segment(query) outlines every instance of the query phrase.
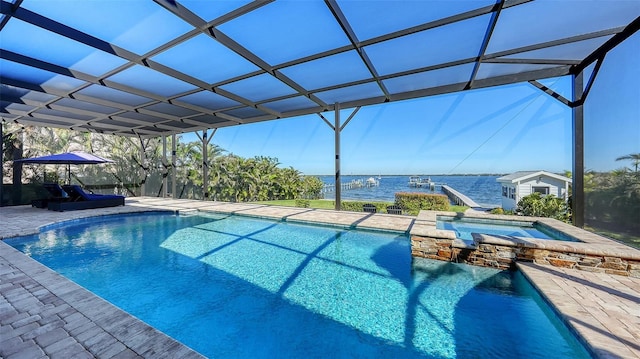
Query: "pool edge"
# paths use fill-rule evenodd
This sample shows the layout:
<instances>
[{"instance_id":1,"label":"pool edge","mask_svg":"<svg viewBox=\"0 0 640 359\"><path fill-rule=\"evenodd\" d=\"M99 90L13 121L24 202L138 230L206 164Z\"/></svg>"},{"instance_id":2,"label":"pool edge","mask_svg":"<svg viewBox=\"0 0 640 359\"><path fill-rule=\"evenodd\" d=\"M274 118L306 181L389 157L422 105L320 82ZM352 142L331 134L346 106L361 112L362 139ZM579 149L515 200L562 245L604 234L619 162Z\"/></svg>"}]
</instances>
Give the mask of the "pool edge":
<instances>
[{"instance_id":1,"label":"pool edge","mask_svg":"<svg viewBox=\"0 0 640 359\"><path fill-rule=\"evenodd\" d=\"M580 344L582 344L589 354L594 358L598 357L598 353L590 342L584 338L574 325L560 309L557 306L547 292L543 290L539 284L531 276L527 266L522 263L516 263L516 268L523 276L527 281L535 290L545 303L561 321L563 325L567 328Z\"/></svg>"},{"instance_id":2,"label":"pool edge","mask_svg":"<svg viewBox=\"0 0 640 359\"><path fill-rule=\"evenodd\" d=\"M571 286L591 295L594 290L594 286L586 285L586 281L599 280L599 287L603 290L613 293L624 292L627 297L640 298L640 279L632 277L623 277L606 273L595 273L582 271L574 269L568 269L525 263L525 265L544 267L550 270L565 270L572 273L571 277L581 277L586 278L570 282ZM177 211L184 208L212 208L217 206L221 203L206 201L191 201L172 199L160 199L153 197L139 197L132 199L127 199L127 206L85 211L90 213L133 212L137 211L162 208L172 211ZM26 235L33 230L34 223L42 222L48 214L39 209L34 209L28 206L14 208L6 207L0 208L0 213L10 223L9 227L0 228L0 238L7 238ZM624 338L618 337L613 330L605 328L598 340L592 345L600 345L609 349L609 355L602 355L603 358L615 355L619 357L640 358L640 348L635 347L624 352L615 350L624 345ZM590 321L603 320L602 314L592 313L583 313L580 317ZM49 213L49 215L45 220L51 222L49 217L54 216L63 219L77 215L69 212ZM552 305L553 309L563 313L571 313L575 308L565 306L560 308ZM619 312L610 310L608 306L599 308L606 316L615 316ZM636 332L640 325L640 320L632 316L626 319L626 323L635 324ZM429 222L428 218L416 217L412 226L418 226ZM623 303L618 305L630 313L632 307L637 309L637 304L631 303L626 308ZM242 209L240 205L226 203L230 207ZM572 297L572 293L563 293L561 298ZM579 335L583 340L592 343L589 338ZM576 301L583 297L579 296L572 299ZM194 202L198 206L191 206ZM4 287L1 294L4 294Z\"/></svg>"},{"instance_id":3,"label":"pool edge","mask_svg":"<svg viewBox=\"0 0 640 359\"><path fill-rule=\"evenodd\" d=\"M3 292L12 290L21 294L11 303L11 297L6 296L6 302L20 316L28 315L33 320L28 324L16 327L13 331L4 328L3 341L13 340L15 342L31 337L37 338L55 330L64 337L59 342L66 341L65 345L54 353L67 353L69 357L86 353L93 357L124 355L147 357L169 354L177 358L205 358L202 354L139 319L14 248L0 240L0 258L3 269L2 275L11 276L3 281ZM23 306L14 304L25 301L30 303L29 309L22 311ZM39 348L42 354L51 354L47 346ZM31 347L37 347L35 342Z\"/></svg>"}]
</instances>

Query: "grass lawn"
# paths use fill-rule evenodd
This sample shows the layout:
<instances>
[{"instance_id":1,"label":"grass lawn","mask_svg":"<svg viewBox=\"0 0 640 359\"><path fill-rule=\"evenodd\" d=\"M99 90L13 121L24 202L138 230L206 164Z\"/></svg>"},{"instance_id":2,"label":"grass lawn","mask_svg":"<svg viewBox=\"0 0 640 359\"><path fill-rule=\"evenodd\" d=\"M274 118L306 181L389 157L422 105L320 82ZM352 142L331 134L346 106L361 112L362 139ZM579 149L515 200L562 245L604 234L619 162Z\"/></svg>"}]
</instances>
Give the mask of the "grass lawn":
<instances>
[{"instance_id":1,"label":"grass lawn","mask_svg":"<svg viewBox=\"0 0 640 359\"><path fill-rule=\"evenodd\" d=\"M333 200L310 200L310 208L325 209L334 209L335 205ZM283 206L296 207L296 200L276 200L274 201L268 201L254 202L256 203ZM451 206L450 211L455 212L463 212L470 207L462 206ZM392 202L388 202L388 205L392 205ZM367 203L363 201L362 203Z\"/></svg>"}]
</instances>

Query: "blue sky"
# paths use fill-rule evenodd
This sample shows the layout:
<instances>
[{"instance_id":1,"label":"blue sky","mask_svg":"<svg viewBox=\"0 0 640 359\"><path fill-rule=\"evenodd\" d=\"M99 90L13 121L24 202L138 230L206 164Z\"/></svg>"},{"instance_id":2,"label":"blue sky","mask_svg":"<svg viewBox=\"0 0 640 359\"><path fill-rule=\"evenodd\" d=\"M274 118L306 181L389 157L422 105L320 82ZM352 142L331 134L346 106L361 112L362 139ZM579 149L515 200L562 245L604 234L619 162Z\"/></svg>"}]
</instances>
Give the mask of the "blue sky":
<instances>
[{"instance_id":1,"label":"blue sky","mask_svg":"<svg viewBox=\"0 0 640 359\"><path fill-rule=\"evenodd\" d=\"M543 169L559 173L572 168L571 110L527 83L518 84L365 107L360 110L342 132L341 159L342 174L403 174L509 173L514 171ZM619 156L640 152L640 70L637 57L640 52L640 35L636 34L607 55L585 107L585 164L588 169L603 171L619 168L629 164L614 161ZM334 133L316 114L293 118L219 129L211 141L228 151L244 157L265 156L276 157L283 167L291 166L307 174L332 174L334 170ZM569 77L540 81L569 98L571 91ZM341 111L342 121L346 120L352 109ZM183 139L187 141L197 140L193 134L184 134ZM333 113L324 113L327 119L333 123Z\"/></svg>"},{"instance_id":2,"label":"blue sky","mask_svg":"<svg viewBox=\"0 0 640 359\"><path fill-rule=\"evenodd\" d=\"M588 170L601 171L607 171L620 168L624 166L631 167L631 162L625 162L615 161L615 158L632 153L640 153L640 60L638 54L640 54L640 33L636 33L608 54L594 86L585 105L585 161L585 166Z\"/></svg>"},{"instance_id":3,"label":"blue sky","mask_svg":"<svg viewBox=\"0 0 640 359\"><path fill-rule=\"evenodd\" d=\"M433 174L499 172L517 170L517 166L509 166L503 162L520 163L522 156L527 156L527 149L534 147L542 134L551 145L539 148L545 155L529 158L532 168L548 167L544 158L558 152L562 158L556 161L555 170L562 170L571 164L570 148L564 138L570 138L570 112L560 103L527 84L440 96L361 108L341 134L342 174ZM219 129L212 141L226 150L245 157L264 155L277 157L284 166L292 166L307 174L331 174L334 167L334 133L316 114L297 118ZM343 110L340 117L344 122L352 110ZM333 122L333 113L326 113L325 118Z\"/></svg>"},{"instance_id":4,"label":"blue sky","mask_svg":"<svg viewBox=\"0 0 640 359\"><path fill-rule=\"evenodd\" d=\"M342 174L404 174L508 173L521 170L545 170L559 172L572 169L571 109L526 83L518 84L365 107L360 110L342 132L341 157ZM637 58L640 48L640 35L636 34L607 55L585 106L585 164L588 170L607 171L630 164L614 161L619 156L640 152L640 71ZM244 157L263 156L277 157L283 167L291 166L307 174L332 174L334 170L334 150L333 131L316 114L286 119L219 129L211 141L227 151ZM570 79L566 77L540 81L567 97L571 94ZM341 111L342 122L347 119L352 109ZM196 139L193 134L184 134L183 139L190 142ZM333 123L333 113L324 113L327 119Z\"/></svg>"},{"instance_id":5,"label":"blue sky","mask_svg":"<svg viewBox=\"0 0 640 359\"><path fill-rule=\"evenodd\" d=\"M514 171L541 169L558 172L572 169L572 114L569 108L527 83L512 85L365 107L360 110L342 132L342 174L403 174L509 173ZM630 165L614 159L627 154L640 153L640 68L637 61L640 48L639 32L608 54L585 106L585 163L588 170L605 171ZM227 151L244 157L265 156L277 158L283 167L293 167L307 174L332 174L334 170L334 133L316 114L299 117L219 129L211 141ZM130 31L136 26L148 26L161 29L159 38L171 38L189 27L150 2L134 2L145 12L148 7L159 11L149 22L138 24L139 18L128 13L115 24L103 27L104 15L87 22L83 17L73 16L70 3L53 5L47 1L26 1L28 7L43 10L55 19L62 18L101 38L107 39L115 44L143 53L158 44L143 40L135 36L146 37L145 31ZM29 46L36 56L50 38L41 30L37 41L24 42L20 36L5 36L3 44L10 47L9 39L16 39L14 47ZM567 77L540 81L567 97L571 97L570 81ZM149 75L150 69L139 67L144 73L122 72L111 78L132 86L138 76ZM76 58L61 50L49 61L66 66ZM73 7L77 12L97 13L89 10L95 5L74 3ZM9 23L16 34L22 33L24 24L14 19ZM183 134L183 141L197 141L195 134ZM161 53L155 60L181 62L180 59L163 58ZM73 69L88 71L81 62L73 64ZM340 116L344 121L354 109L345 109ZM260 34L248 32L254 41L260 44ZM240 21L237 29L224 29L232 32L245 30ZM554 24L563 22L562 15L555 15ZM265 9L277 13L279 4ZM333 113L324 113L327 119L333 123ZM71 40L64 40L60 46L70 46ZM286 59L268 59L276 64ZM535 28L547 26L543 23L535 23ZM116 63L122 63L122 59L110 57ZM151 26L156 22L170 26ZM215 7L205 6L201 10L210 10ZM94 69L97 75L105 69ZM112 9L106 2L104 10ZM109 68L115 63L105 62ZM212 65L207 61L205 70Z\"/></svg>"}]
</instances>

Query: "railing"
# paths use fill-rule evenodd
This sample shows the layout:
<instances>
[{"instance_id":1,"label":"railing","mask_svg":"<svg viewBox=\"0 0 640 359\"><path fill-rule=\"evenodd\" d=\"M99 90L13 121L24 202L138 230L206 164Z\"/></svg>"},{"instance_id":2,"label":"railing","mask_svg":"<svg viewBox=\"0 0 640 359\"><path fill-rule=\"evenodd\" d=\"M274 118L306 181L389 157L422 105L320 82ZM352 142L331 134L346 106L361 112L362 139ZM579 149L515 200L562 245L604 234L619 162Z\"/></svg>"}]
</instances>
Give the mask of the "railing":
<instances>
[{"instance_id":1,"label":"railing","mask_svg":"<svg viewBox=\"0 0 640 359\"><path fill-rule=\"evenodd\" d=\"M365 187L363 183L356 180L346 183L341 183L341 190L349 190L354 189L361 188ZM325 184L322 189L321 193L325 193L334 192L335 190L335 184Z\"/></svg>"}]
</instances>

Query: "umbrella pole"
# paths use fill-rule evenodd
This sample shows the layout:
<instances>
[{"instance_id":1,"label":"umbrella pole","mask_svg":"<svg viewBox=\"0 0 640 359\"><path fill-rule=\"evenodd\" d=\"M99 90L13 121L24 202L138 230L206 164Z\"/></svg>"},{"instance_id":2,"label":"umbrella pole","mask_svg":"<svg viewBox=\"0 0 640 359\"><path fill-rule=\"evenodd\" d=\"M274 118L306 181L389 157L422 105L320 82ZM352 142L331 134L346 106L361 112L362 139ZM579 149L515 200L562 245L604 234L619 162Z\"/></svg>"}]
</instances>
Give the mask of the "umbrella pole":
<instances>
[{"instance_id":1,"label":"umbrella pole","mask_svg":"<svg viewBox=\"0 0 640 359\"><path fill-rule=\"evenodd\" d=\"M68 164L67 167L67 184L70 185L70 164Z\"/></svg>"}]
</instances>

